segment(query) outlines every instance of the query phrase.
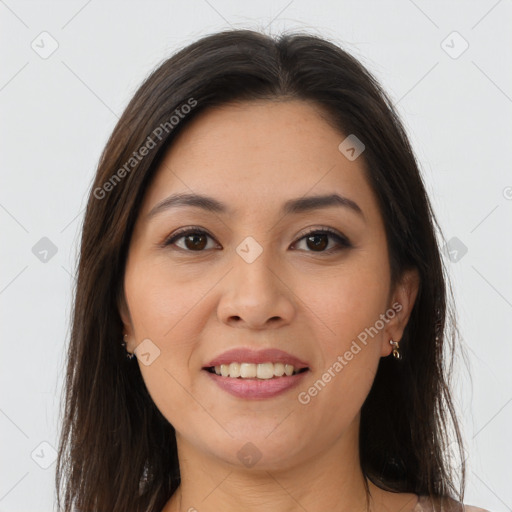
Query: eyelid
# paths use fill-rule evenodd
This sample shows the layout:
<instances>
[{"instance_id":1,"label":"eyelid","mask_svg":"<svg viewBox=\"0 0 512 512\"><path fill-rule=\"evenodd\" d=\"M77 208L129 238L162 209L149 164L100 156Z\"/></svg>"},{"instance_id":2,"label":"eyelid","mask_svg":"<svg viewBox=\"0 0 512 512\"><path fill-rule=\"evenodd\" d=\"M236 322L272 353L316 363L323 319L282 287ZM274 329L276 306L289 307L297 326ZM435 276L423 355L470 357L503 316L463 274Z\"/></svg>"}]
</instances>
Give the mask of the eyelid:
<instances>
[{"instance_id":1,"label":"eyelid","mask_svg":"<svg viewBox=\"0 0 512 512\"><path fill-rule=\"evenodd\" d=\"M323 227L317 227L307 228L307 231L300 234L297 239L295 243L296 243L311 234L317 233L328 234L335 238L339 239L346 247L353 247L353 245L347 236L335 229L325 226Z\"/></svg>"},{"instance_id":2,"label":"eyelid","mask_svg":"<svg viewBox=\"0 0 512 512\"><path fill-rule=\"evenodd\" d=\"M294 245L301 241L309 235L317 233L330 235L333 238L337 239L339 248L351 248L353 245L349 238L339 231L327 226L316 226L314 227L306 228L306 230L299 234L292 245ZM177 240L185 236L190 233L201 233L208 236L217 243L215 237L209 233L209 231L204 228L197 226L188 226L179 229L164 239L163 243L159 245L164 248L165 248L172 244ZM187 252L206 252L204 251L192 251L183 249L178 247L177 249ZM326 251L320 251L318 254L333 252L333 248ZM306 251L309 252L315 253L315 251Z\"/></svg>"},{"instance_id":3,"label":"eyelid","mask_svg":"<svg viewBox=\"0 0 512 512\"><path fill-rule=\"evenodd\" d=\"M165 238L163 242L159 245L164 248L168 246L178 239L190 233L190 232L195 233L197 232L206 234L212 239L216 241L215 237L209 233L209 231L199 226L188 226L186 227L180 228ZM188 252L193 252L192 250Z\"/></svg>"}]
</instances>

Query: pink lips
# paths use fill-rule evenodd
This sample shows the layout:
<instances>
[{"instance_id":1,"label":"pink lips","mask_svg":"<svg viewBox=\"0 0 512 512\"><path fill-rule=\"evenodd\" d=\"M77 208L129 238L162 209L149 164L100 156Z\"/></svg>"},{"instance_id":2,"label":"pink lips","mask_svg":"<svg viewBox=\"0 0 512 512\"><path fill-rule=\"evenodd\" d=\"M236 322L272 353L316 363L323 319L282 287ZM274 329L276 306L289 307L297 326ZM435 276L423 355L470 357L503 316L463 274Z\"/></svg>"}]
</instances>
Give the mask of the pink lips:
<instances>
[{"instance_id":1,"label":"pink lips","mask_svg":"<svg viewBox=\"0 0 512 512\"><path fill-rule=\"evenodd\" d=\"M294 366L296 370L309 367L309 364L288 353L278 349L271 349L253 350L241 348L236 349L232 349L221 354L206 364L203 368L207 368L224 364L229 364L233 362L246 363L252 363L256 364L269 362L274 363L290 364Z\"/></svg>"},{"instance_id":2,"label":"pink lips","mask_svg":"<svg viewBox=\"0 0 512 512\"><path fill-rule=\"evenodd\" d=\"M214 381L220 388L234 396L239 398L250 399L265 399L277 396L297 386L309 371L305 371L291 376L285 376L262 380L254 378L247 379L224 377L211 373L205 371L206 375Z\"/></svg>"},{"instance_id":3,"label":"pink lips","mask_svg":"<svg viewBox=\"0 0 512 512\"><path fill-rule=\"evenodd\" d=\"M206 372L208 376L222 389L234 396L247 399L262 399L274 397L295 387L309 371L305 371L290 376L274 377L270 379L242 378L223 377L214 373ZM293 365L297 371L309 367L307 363L288 353L278 349L253 350L241 348L236 348L223 353L206 364L203 368L205 370L209 368L223 364L229 364L233 362L258 364L271 362Z\"/></svg>"}]
</instances>

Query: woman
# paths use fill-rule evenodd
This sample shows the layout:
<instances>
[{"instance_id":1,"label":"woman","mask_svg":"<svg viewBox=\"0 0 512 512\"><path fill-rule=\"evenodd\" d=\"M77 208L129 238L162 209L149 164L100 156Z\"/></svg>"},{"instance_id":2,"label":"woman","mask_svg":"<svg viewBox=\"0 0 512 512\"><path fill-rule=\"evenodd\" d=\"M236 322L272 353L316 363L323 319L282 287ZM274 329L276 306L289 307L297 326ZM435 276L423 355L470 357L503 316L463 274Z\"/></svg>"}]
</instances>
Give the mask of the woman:
<instances>
[{"instance_id":1,"label":"woman","mask_svg":"<svg viewBox=\"0 0 512 512\"><path fill-rule=\"evenodd\" d=\"M102 155L84 220L66 384L65 412L56 482L64 510L133 511L373 511L463 511L464 462L452 467L453 446L461 454L462 442L448 387L449 375L442 351L454 348L456 331L447 299L448 290L435 233L436 223L410 144L389 99L361 63L330 42L308 35L288 35L275 39L252 31L234 30L205 37L172 56L148 77L125 110Z\"/></svg>"}]
</instances>

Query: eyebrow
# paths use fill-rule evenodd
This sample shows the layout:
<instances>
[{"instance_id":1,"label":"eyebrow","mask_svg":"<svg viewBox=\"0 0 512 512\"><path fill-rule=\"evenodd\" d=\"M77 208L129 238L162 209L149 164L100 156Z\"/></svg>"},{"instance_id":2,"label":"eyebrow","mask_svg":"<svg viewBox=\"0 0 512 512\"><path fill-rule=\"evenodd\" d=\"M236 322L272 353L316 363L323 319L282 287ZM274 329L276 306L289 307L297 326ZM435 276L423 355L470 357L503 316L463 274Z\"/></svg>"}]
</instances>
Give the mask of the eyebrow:
<instances>
[{"instance_id":1,"label":"eyebrow","mask_svg":"<svg viewBox=\"0 0 512 512\"><path fill-rule=\"evenodd\" d=\"M349 198L336 194L330 194L326 195L321 195L297 198L288 200L283 204L281 212L283 215L292 214L297 214L330 207L341 207L346 208L358 214L364 219L364 215L358 204ZM154 216L164 211L171 209L183 207L193 207L220 214L232 215L233 213L226 205L214 198L207 196L194 193L180 193L169 196L155 205L147 215L148 220Z\"/></svg>"}]
</instances>

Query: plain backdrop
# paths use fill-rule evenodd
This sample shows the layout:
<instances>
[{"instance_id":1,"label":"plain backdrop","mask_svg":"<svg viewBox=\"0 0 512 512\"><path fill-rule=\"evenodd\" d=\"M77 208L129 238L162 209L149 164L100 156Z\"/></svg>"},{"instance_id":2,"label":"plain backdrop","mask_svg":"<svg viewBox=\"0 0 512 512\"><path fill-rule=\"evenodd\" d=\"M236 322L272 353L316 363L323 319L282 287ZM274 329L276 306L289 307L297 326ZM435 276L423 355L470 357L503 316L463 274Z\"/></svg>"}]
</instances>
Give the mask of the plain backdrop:
<instances>
[{"instance_id":1,"label":"plain backdrop","mask_svg":"<svg viewBox=\"0 0 512 512\"><path fill-rule=\"evenodd\" d=\"M512 269L512 174L511 170L512 112L512 6L510 0L454 1L351 1L261 0L257 2L237 2L233 0L149 1L109 1L91 0L47 2L0 0L2 64L0 68L1 150L0 220L1 224L0 323L2 338L0 361L0 512L52 511L54 506L55 452L59 428L59 410L80 227L86 199L101 152L117 120L144 77L173 52L206 34L231 27L257 29L273 34L294 29L324 36L348 50L373 72L394 101L408 131L448 245L443 254L453 280L462 339L468 355L471 378L462 364L456 365L455 394L467 444L468 482L465 501L498 512L512 511L511 431L512 421Z\"/></svg>"}]
</instances>

